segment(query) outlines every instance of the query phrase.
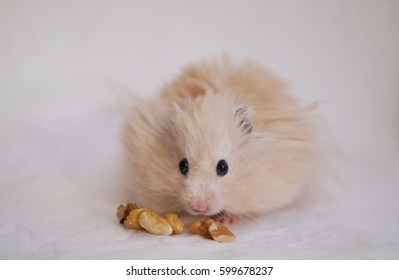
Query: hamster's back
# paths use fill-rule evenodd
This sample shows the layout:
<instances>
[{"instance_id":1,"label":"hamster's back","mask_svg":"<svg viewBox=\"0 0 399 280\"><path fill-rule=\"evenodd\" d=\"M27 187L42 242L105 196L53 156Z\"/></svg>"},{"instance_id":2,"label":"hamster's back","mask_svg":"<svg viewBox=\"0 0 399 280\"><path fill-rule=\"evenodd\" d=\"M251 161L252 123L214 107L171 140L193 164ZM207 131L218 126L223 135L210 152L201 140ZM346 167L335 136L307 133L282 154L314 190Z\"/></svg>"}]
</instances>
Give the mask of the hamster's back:
<instances>
[{"instance_id":1,"label":"hamster's back","mask_svg":"<svg viewBox=\"0 0 399 280\"><path fill-rule=\"evenodd\" d=\"M191 65L183 69L182 73L174 80L164 85L160 96L172 103L184 104L187 99L192 99L210 92L217 94L222 93L228 93L234 97L238 105L244 105L253 109L252 112L253 121L257 129L269 129L272 123L291 121L296 122L295 127L305 129L309 124L304 127L300 124L306 121L307 115L303 113L309 110L312 106L301 106L297 98L287 93L287 83L276 77L274 73L264 68L253 61L247 61L239 65L235 65L226 57L220 60L206 61Z\"/></svg>"}]
</instances>

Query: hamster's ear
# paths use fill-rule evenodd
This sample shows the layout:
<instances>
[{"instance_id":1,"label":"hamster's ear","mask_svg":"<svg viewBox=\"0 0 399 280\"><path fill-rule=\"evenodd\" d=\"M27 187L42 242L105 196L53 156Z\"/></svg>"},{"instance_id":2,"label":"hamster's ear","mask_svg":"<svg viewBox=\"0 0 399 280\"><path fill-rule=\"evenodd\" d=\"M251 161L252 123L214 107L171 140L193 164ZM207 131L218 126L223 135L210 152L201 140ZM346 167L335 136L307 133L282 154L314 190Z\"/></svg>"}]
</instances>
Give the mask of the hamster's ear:
<instances>
[{"instance_id":1,"label":"hamster's ear","mask_svg":"<svg viewBox=\"0 0 399 280\"><path fill-rule=\"evenodd\" d=\"M175 101L173 101L173 104L172 102L174 109L175 113L179 113L186 112L188 107L190 106L191 102L191 100L189 99L182 103L179 103Z\"/></svg>"},{"instance_id":2,"label":"hamster's ear","mask_svg":"<svg viewBox=\"0 0 399 280\"><path fill-rule=\"evenodd\" d=\"M173 102L173 106L176 113L178 113L184 110L182 108L177 102Z\"/></svg>"},{"instance_id":3,"label":"hamster's ear","mask_svg":"<svg viewBox=\"0 0 399 280\"><path fill-rule=\"evenodd\" d=\"M251 109L248 107L241 107L236 110L236 118L238 122L238 126L243 129L245 133L251 133L252 131L253 126L251 118Z\"/></svg>"}]
</instances>

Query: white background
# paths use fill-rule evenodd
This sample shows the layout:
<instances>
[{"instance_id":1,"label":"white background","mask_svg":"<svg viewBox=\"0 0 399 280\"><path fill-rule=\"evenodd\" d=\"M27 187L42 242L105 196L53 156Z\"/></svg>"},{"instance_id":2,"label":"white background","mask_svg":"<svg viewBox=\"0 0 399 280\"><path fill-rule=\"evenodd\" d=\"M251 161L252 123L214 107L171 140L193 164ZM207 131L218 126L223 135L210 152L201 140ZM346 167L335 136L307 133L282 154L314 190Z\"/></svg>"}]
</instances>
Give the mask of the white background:
<instances>
[{"instance_id":1,"label":"white background","mask_svg":"<svg viewBox=\"0 0 399 280\"><path fill-rule=\"evenodd\" d=\"M0 258L12 259L107 258L323 258L399 258L399 1L287 1L17 1L0 1L0 245ZM337 162L344 184L338 188L334 202L297 205L245 225L233 227L238 239L232 244L222 245L185 234L172 238L160 238L126 230L117 225L115 215L117 205L133 199L130 194L119 136L121 116L117 99L109 84L122 82L140 95L155 95L164 81L174 77L182 66L206 58L214 58L226 52L237 61L249 58L257 60L291 83L291 91L306 102L320 101L320 113L324 117L347 159Z\"/></svg>"}]
</instances>

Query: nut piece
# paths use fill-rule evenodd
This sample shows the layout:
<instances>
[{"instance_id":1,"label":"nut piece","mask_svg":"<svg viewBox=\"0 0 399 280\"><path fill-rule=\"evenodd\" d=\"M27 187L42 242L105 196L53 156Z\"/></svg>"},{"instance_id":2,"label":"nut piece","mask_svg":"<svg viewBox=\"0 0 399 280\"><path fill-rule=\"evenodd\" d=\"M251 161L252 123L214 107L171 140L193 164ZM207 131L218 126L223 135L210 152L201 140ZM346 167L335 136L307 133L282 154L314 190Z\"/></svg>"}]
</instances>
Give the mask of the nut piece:
<instances>
[{"instance_id":1,"label":"nut piece","mask_svg":"<svg viewBox=\"0 0 399 280\"><path fill-rule=\"evenodd\" d=\"M189 232L193 234L198 234L207 237L211 237L209 232L208 227L207 225L202 222L204 221L194 221L189 225L187 229L188 231Z\"/></svg>"},{"instance_id":2,"label":"nut piece","mask_svg":"<svg viewBox=\"0 0 399 280\"><path fill-rule=\"evenodd\" d=\"M235 239L235 235L224 226L220 223L211 219L212 218L205 218L201 221L195 221L190 224L187 230L191 233L197 234L214 239L216 241L224 243L230 242L234 240Z\"/></svg>"},{"instance_id":3,"label":"nut piece","mask_svg":"<svg viewBox=\"0 0 399 280\"><path fill-rule=\"evenodd\" d=\"M142 208L134 209L133 209L126 218L125 222L124 220L124 225L129 228L136 229L141 229L142 231L143 227L140 225L139 220L139 218L143 211L146 211L151 210L147 207Z\"/></svg>"},{"instance_id":4,"label":"nut piece","mask_svg":"<svg viewBox=\"0 0 399 280\"><path fill-rule=\"evenodd\" d=\"M126 207L122 205L121 205L117 208L117 212L116 215L118 220L122 225L125 220L127 216L126 214L125 216L126 211Z\"/></svg>"},{"instance_id":5,"label":"nut piece","mask_svg":"<svg viewBox=\"0 0 399 280\"><path fill-rule=\"evenodd\" d=\"M171 225L163 218L150 210L145 210L140 214L139 218L139 222L142 227L147 231L153 234L158 235L169 235L171 234L173 230Z\"/></svg>"},{"instance_id":6,"label":"nut piece","mask_svg":"<svg viewBox=\"0 0 399 280\"><path fill-rule=\"evenodd\" d=\"M216 222L216 221L208 217L205 217L202 222L205 226L207 226L208 229L209 227L212 223Z\"/></svg>"},{"instance_id":7,"label":"nut piece","mask_svg":"<svg viewBox=\"0 0 399 280\"><path fill-rule=\"evenodd\" d=\"M137 204L135 203L127 203L126 210L130 212L131 211L138 208Z\"/></svg>"},{"instance_id":8,"label":"nut piece","mask_svg":"<svg viewBox=\"0 0 399 280\"><path fill-rule=\"evenodd\" d=\"M164 218L171 226L173 230L172 234L177 235L177 234L181 234L184 230L184 225L183 221L179 218L177 214L173 213L166 213L164 216Z\"/></svg>"},{"instance_id":9,"label":"nut piece","mask_svg":"<svg viewBox=\"0 0 399 280\"><path fill-rule=\"evenodd\" d=\"M117 209L117 215L116 213L119 222L122 224L123 224L129 214L133 209L137 209L137 205L134 203L128 203L126 207L122 205L120 205Z\"/></svg>"},{"instance_id":10,"label":"nut piece","mask_svg":"<svg viewBox=\"0 0 399 280\"><path fill-rule=\"evenodd\" d=\"M210 224L208 228L210 234L214 240L219 242L224 243L231 242L235 240L235 235L223 225L221 223L214 221L212 222L210 222Z\"/></svg>"}]
</instances>

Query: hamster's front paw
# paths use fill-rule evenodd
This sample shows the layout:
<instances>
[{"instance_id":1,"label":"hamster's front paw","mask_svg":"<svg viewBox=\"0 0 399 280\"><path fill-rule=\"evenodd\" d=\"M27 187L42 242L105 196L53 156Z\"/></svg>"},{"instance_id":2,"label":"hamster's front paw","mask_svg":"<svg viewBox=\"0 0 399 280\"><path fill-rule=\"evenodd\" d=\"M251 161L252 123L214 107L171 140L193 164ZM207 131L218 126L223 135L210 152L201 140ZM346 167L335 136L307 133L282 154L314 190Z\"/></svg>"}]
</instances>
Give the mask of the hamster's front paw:
<instances>
[{"instance_id":1,"label":"hamster's front paw","mask_svg":"<svg viewBox=\"0 0 399 280\"><path fill-rule=\"evenodd\" d=\"M226 211L223 211L219 213L212 216L210 217L213 219L225 225L235 225L239 223L240 221L239 217L233 215L225 212Z\"/></svg>"}]
</instances>

